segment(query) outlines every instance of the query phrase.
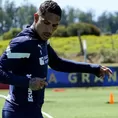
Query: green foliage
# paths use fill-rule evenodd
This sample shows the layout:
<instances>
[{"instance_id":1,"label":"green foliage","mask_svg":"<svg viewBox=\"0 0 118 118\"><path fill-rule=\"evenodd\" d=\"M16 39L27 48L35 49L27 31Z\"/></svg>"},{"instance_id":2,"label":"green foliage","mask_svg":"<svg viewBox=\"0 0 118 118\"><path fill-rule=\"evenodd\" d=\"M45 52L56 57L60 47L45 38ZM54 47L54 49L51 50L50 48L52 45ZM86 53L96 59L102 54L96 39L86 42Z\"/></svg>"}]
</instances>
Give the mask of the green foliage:
<instances>
[{"instance_id":1,"label":"green foliage","mask_svg":"<svg viewBox=\"0 0 118 118\"><path fill-rule=\"evenodd\" d=\"M55 37L57 38L53 37L50 39L50 42L52 46L57 52L58 54L64 57L66 57L72 54L78 54L76 53L80 52L80 47L79 42L77 37L65 37L61 38Z\"/></svg>"},{"instance_id":2,"label":"green foliage","mask_svg":"<svg viewBox=\"0 0 118 118\"><path fill-rule=\"evenodd\" d=\"M3 40L10 39L12 38L12 33L9 31L3 34Z\"/></svg>"},{"instance_id":3,"label":"green foliage","mask_svg":"<svg viewBox=\"0 0 118 118\"><path fill-rule=\"evenodd\" d=\"M8 40L2 41L4 40L0 41L0 55L3 53L7 46L10 40Z\"/></svg>"},{"instance_id":4,"label":"green foliage","mask_svg":"<svg viewBox=\"0 0 118 118\"><path fill-rule=\"evenodd\" d=\"M76 24L70 24L67 28L67 34L70 36L77 36L77 32L79 29Z\"/></svg>"},{"instance_id":5,"label":"green foliage","mask_svg":"<svg viewBox=\"0 0 118 118\"><path fill-rule=\"evenodd\" d=\"M67 37L67 34L66 27L62 25L59 25L59 26L55 32L54 32L53 36L56 37Z\"/></svg>"},{"instance_id":6,"label":"green foliage","mask_svg":"<svg viewBox=\"0 0 118 118\"><path fill-rule=\"evenodd\" d=\"M21 29L17 28L12 28L11 30L3 34L3 40L10 39L14 38L20 31L21 33Z\"/></svg>"},{"instance_id":7,"label":"green foliage","mask_svg":"<svg viewBox=\"0 0 118 118\"><path fill-rule=\"evenodd\" d=\"M53 36L56 37L63 37L72 36L76 36L79 34L77 33L78 31L82 34L80 35L94 35L99 36L100 34L100 30L94 25L86 23L75 23L71 24L66 27L62 25L60 25L54 33Z\"/></svg>"},{"instance_id":8,"label":"green foliage","mask_svg":"<svg viewBox=\"0 0 118 118\"><path fill-rule=\"evenodd\" d=\"M78 30L81 34L82 35L94 35L99 36L100 34L100 30L95 26L91 24L85 23L73 23L75 24L70 24L67 28L67 34L70 36L77 36L77 34Z\"/></svg>"},{"instance_id":9,"label":"green foliage","mask_svg":"<svg viewBox=\"0 0 118 118\"><path fill-rule=\"evenodd\" d=\"M118 55L117 57L118 53L118 50L111 50L106 48L102 48L100 51L100 53L102 56L102 63L114 63L118 62Z\"/></svg>"}]
</instances>

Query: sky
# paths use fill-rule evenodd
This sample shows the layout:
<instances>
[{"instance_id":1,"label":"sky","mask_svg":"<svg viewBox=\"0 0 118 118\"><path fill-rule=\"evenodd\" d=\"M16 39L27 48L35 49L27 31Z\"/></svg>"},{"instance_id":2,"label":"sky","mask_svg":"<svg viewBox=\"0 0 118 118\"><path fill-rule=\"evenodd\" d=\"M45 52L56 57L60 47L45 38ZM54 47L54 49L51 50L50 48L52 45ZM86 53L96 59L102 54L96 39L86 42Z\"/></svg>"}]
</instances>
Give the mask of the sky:
<instances>
[{"instance_id":1,"label":"sky","mask_svg":"<svg viewBox=\"0 0 118 118\"><path fill-rule=\"evenodd\" d=\"M105 11L112 12L118 11L118 0L53 0L57 2L58 2L59 5L63 8L65 8L67 6L71 6L75 8L79 8L81 10L86 12L88 10L92 9L94 12L96 17L97 16L98 16ZM28 2L33 4L34 5L38 8L40 4L41 3L45 0L11 0L9 1L13 1L17 4L16 5L20 6L23 2L24 4L24 1L28 1ZM5 0L3 0L4 3Z\"/></svg>"}]
</instances>

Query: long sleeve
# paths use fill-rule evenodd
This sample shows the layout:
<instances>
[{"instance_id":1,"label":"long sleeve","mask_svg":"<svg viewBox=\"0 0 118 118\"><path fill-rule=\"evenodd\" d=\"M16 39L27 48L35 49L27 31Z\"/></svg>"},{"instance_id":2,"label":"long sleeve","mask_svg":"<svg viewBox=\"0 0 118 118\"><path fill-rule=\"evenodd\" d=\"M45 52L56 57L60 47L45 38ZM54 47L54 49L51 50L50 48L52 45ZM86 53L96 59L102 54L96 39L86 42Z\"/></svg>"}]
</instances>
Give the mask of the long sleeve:
<instances>
[{"instance_id":1,"label":"long sleeve","mask_svg":"<svg viewBox=\"0 0 118 118\"><path fill-rule=\"evenodd\" d=\"M11 42L6 50L2 55L0 58L0 82L6 84L14 85L22 87L28 87L29 85L29 78L25 75L23 75L22 71L24 70L22 69L21 71L20 66L24 65L24 67L21 68L26 68L25 67L24 61L26 62L30 55L30 54L27 49L27 42L22 42L18 43L17 41L15 42L16 41L11 41ZM16 73L16 70L20 71L19 72L19 73ZM21 72L22 73L21 75L19 74Z\"/></svg>"},{"instance_id":2,"label":"long sleeve","mask_svg":"<svg viewBox=\"0 0 118 118\"><path fill-rule=\"evenodd\" d=\"M1 66L0 69L0 83L8 84L13 85L24 87L27 87L28 89L29 85L29 78L28 78L24 76L18 76L14 74L4 70Z\"/></svg>"},{"instance_id":3,"label":"long sleeve","mask_svg":"<svg viewBox=\"0 0 118 118\"><path fill-rule=\"evenodd\" d=\"M93 64L81 62L77 62L65 59L58 57L56 53L50 45L48 45L48 50L49 62L49 66L53 69L57 71L66 72L76 72L87 73L91 73L97 75L95 76L99 76L100 70L100 65L96 64Z\"/></svg>"}]
</instances>

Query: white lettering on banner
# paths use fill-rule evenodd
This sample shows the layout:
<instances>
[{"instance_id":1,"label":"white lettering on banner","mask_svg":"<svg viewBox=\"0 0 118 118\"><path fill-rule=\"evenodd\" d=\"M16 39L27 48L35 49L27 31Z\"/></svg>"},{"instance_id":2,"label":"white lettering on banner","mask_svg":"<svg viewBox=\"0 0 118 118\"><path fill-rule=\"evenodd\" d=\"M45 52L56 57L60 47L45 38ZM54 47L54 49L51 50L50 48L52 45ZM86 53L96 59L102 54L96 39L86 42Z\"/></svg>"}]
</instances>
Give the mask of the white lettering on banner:
<instances>
[{"instance_id":1,"label":"white lettering on banner","mask_svg":"<svg viewBox=\"0 0 118 118\"><path fill-rule=\"evenodd\" d=\"M109 76L105 76L104 79L98 77L90 73L91 74L87 73L79 73L81 74L75 73L67 73L63 74L65 73L62 74L61 72L57 73L51 69L50 68L51 72L50 70L47 79L48 77L48 83L51 84L57 84L57 87L61 87L61 83L60 85L61 82L64 87L64 85L71 86L73 83L73 85L76 84L76 86L87 86L85 85L90 86L88 85L93 86L97 86L101 85L104 86L109 85L109 86L113 85L117 86L115 85L118 85L118 70L113 72L113 74L112 75L108 77ZM65 78L64 80L59 78Z\"/></svg>"},{"instance_id":2,"label":"white lettering on banner","mask_svg":"<svg viewBox=\"0 0 118 118\"><path fill-rule=\"evenodd\" d=\"M78 79L77 78L76 73L70 73L68 76L68 78L69 82L74 83L72 84L77 83Z\"/></svg>"},{"instance_id":3,"label":"white lettering on banner","mask_svg":"<svg viewBox=\"0 0 118 118\"><path fill-rule=\"evenodd\" d=\"M86 83L84 82L90 83L90 78L89 80L90 74L84 73L82 73L82 83Z\"/></svg>"},{"instance_id":4,"label":"white lettering on banner","mask_svg":"<svg viewBox=\"0 0 118 118\"><path fill-rule=\"evenodd\" d=\"M103 79L101 78L99 78L95 76L94 83L101 82L103 82Z\"/></svg>"},{"instance_id":5,"label":"white lettering on banner","mask_svg":"<svg viewBox=\"0 0 118 118\"><path fill-rule=\"evenodd\" d=\"M57 83L56 77L55 76L53 72L50 76L49 81L48 79L48 83Z\"/></svg>"},{"instance_id":6,"label":"white lettering on banner","mask_svg":"<svg viewBox=\"0 0 118 118\"><path fill-rule=\"evenodd\" d=\"M31 57L30 56L30 53L21 53L17 52L19 53L15 52L11 52L9 45L6 50L6 52L7 58L12 59L10 58L14 59L27 58Z\"/></svg>"},{"instance_id":7,"label":"white lettering on banner","mask_svg":"<svg viewBox=\"0 0 118 118\"><path fill-rule=\"evenodd\" d=\"M108 82L114 81L114 82L118 81L117 78L117 72L114 72L111 77L108 78Z\"/></svg>"}]
</instances>

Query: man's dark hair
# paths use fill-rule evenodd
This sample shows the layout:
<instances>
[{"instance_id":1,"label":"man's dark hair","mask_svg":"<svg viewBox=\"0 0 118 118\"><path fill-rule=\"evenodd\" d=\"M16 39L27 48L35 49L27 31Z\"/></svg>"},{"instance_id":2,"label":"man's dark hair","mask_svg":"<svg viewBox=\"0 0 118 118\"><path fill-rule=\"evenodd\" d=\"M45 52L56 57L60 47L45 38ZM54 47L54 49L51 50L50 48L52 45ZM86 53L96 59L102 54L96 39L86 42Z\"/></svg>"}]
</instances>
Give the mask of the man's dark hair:
<instances>
[{"instance_id":1,"label":"man's dark hair","mask_svg":"<svg viewBox=\"0 0 118 118\"><path fill-rule=\"evenodd\" d=\"M39 9L42 15L43 15L47 12L53 13L61 17L61 15L62 11L59 5L55 2L51 0L47 0L45 1L40 5Z\"/></svg>"}]
</instances>

